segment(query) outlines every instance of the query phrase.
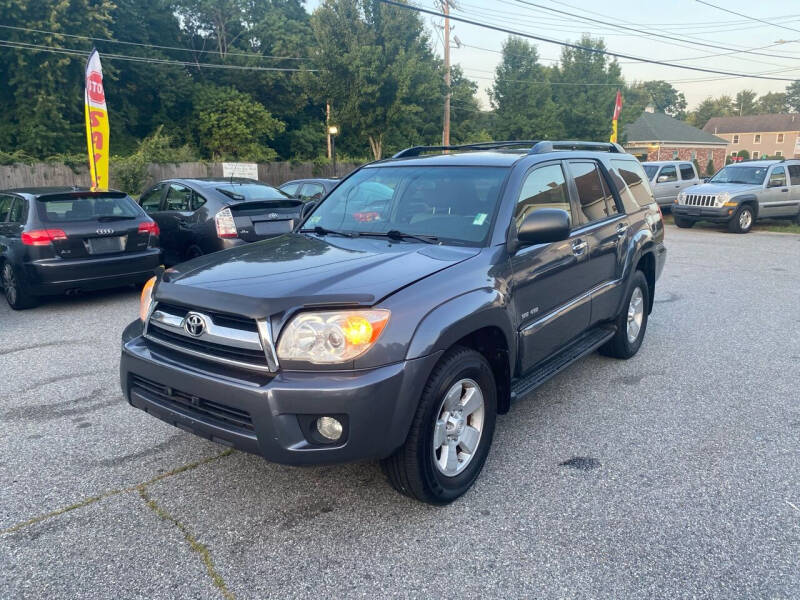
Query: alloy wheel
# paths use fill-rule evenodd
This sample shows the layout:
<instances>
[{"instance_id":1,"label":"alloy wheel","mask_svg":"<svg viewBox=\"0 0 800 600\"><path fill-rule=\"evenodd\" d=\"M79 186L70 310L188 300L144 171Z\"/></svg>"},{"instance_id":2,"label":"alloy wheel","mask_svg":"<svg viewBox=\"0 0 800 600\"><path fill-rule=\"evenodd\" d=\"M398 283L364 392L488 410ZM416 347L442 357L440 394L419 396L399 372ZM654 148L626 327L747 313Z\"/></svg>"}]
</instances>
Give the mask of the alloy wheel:
<instances>
[{"instance_id":1,"label":"alloy wheel","mask_svg":"<svg viewBox=\"0 0 800 600\"><path fill-rule=\"evenodd\" d=\"M746 230L749 229L752 223L752 215L749 210L745 209L746 210L742 210L739 216L739 225L742 230Z\"/></svg>"},{"instance_id":2,"label":"alloy wheel","mask_svg":"<svg viewBox=\"0 0 800 600\"><path fill-rule=\"evenodd\" d=\"M644 297L641 288L637 286L632 293L628 308L627 319L627 334L628 342L634 344L640 332L644 314L644 305L643 301Z\"/></svg>"},{"instance_id":3,"label":"alloy wheel","mask_svg":"<svg viewBox=\"0 0 800 600\"><path fill-rule=\"evenodd\" d=\"M460 380L451 386L443 398L434 427L433 446L433 458L439 472L448 477L453 477L461 473L474 457L483 433L485 413L484 396L478 384L472 379L466 378Z\"/></svg>"},{"instance_id":4,"label":"alloy wheel","mask_svg":"<svg viewBox=\"0 0 800 600\"><path fill-rule=\"evenodd\" d=\"M3 271L3 286L6 298L10 305L15 305L17 298L17 287L13 269L10 264L5 264Z\"/></svg>"}]
</instances>

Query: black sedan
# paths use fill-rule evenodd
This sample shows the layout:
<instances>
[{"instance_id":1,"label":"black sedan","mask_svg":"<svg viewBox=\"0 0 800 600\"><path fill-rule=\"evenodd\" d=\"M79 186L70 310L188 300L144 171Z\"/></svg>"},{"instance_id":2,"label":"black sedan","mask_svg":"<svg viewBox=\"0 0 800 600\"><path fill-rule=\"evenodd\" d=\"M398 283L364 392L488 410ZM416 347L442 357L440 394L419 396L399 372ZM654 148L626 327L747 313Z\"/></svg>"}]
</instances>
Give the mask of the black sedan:
<instances>
[{"instance_id":1,"label":"black sedan","mask_svg":"<svg viewBox=\"0 0 800 600\"><path fill-rule=\"evenodd\" d=\"M157 222L161 230L161 240L165 263L171 265L199 256L242 244L276 236L291 231L301 212L303 201L291 197L275 188L252 179L234 178L196 178L192 179L172 179L161 181L144 192L139 199L140 206Z\"/></svg>"},{"instance_id":2,"label":"black sedan","mask_svg":"<svg viewBox=\"0 0 800 600\"><path fill-rule=\"evenodd\" d=\"M161 262L161 252L158 245L159 226L143 212L126 193L115 191L93 192L86 188L54 187L50 188L23 188L0 191L0 271L5 298L13 310L27 308L35 305L39 296L61 294L72 291L108 288L131 284L140 284L149 279Z\"/></svg>"},{"instance_id":3,"label":"black sedan","mask_svg":"<svg viewBox=\"0 0 800 600\"><path fill-rule=\"evenodd\" d=\"M302 199L304 202L313 201L319 201L331 191L341 180L332 178L317 178L315 179L300 179L288 181L279 186L279 190L294 198Z\"/></svg>"}]
</instances>

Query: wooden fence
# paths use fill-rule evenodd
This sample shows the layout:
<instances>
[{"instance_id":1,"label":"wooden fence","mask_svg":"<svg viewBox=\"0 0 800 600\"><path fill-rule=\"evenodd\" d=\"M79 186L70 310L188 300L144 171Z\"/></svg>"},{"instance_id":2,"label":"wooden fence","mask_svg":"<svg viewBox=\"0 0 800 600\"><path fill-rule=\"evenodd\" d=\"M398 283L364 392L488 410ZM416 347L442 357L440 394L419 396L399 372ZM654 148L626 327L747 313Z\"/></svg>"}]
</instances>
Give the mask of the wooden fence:
<instances>
[{"instance_id":1,"label":"wooden fence","mask_svg":"<svg viewBox=\"0 0 800 600\"><path fill-rule=\"evenodd\" d=\"M89 184L88 169L84 167L74 170L67 165L55 163L35 163L30 165L26 164L0 165L0 189L27 187L58 186L85 186ZM319 177L329 177L333 175L332 165L316 165L310 162L274 162L258 164L259 180L276 186L291 179ZM214 177L222 176L222 163L188 162L183 163L149 164L148 169L149 179L146 185L159 180L173 178ZM336 174L341 177L355 169L358 165L351 163L337 163ZM114 177L113 166L110 175L113 185Z\"/></svg>"}]
</instances>

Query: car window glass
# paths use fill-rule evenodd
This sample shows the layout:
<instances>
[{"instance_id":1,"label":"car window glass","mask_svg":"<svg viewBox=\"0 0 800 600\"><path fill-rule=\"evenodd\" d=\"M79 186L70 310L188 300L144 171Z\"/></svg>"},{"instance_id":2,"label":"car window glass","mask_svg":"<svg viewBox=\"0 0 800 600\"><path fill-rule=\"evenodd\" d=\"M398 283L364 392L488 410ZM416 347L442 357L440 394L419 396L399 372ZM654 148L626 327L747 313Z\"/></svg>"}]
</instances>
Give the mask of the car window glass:
<instances>
[{"instance_id":1,"label":"car window glass","mask_svg":"<svg viewBox=\"0 0 800 600\"><path fill-rule=\"evenodd\" d=\"M191 210L196 210L203 206L206 202L205 198L196 192L193 192L192 197Z\"/></svg>"},{"instance_id":2,"label":"car window glass","mask_svg":"<svg viewBox=\"0 0 800 600\"><path fill-rule=\"evenodd\" d=\"M113 217L125 219L139 217L141 213L132 199L125 195L93 195L83 196L70 194L66 197L45 197L37 199L37 207L39 219L45 222L68 222L93 221L102 217Z\"/></svg>"},{"instance_id":3,"label":"car window glass","mask_svg":"<svg viewBox=\"0 0 800 600\"><path fill-rule=\"evenodd\" d=\"M654 202L652 192L646 180L640 163L629 160L610 160L614 169L611 173L614 183L618 189L625 209L629 213Z\"/></svg>"},{"instance_id":4,"label":"car window glass","mask_svg":"<svg viewBox=\"0 0 800 600\"><path fill-rule=\"evenodd\" d=\"M12 196L0 195L0 223L5 222L8 216L13 198Z\"/></svg>"},{"instance_id":5,"label":"car window glass","mask_svg":"<svg viewBox=\"0 0 800 600\"><path fill-rule=\"evenodd\" d=\"M787 167L790 178L791 185L800 185L800 165L790 165Z\"/></svg>"},{"instance_id":6,"label":"car window glass","mask_svg":"<svg viewBox=\"0 0 800 600\"><path fill-rule=\"evenodd\" d=\"M139 204L148 214L159 211L162 192L163 190L163 184L159 184L150 190L146 192L140 197Z\"/></svg>"},{"instance_id":7,"label":"car window glass","mask_svg":"<svg viewBox=\"0 0 800 600\"><path fill-rule=\"evenodd\" d=\"M658 171L658 166L654 165L643 165L643 167L646 173L647 179L652 180L655 176Z\"/></svg>"},{"instance_id":8,"label":"car window glass","mask_svg":"<svg viewBox=\"0 0 800 600\"><path fill-rule=\"evenodd\" d=\"M570 162L570 166L578 192L581 209L586 221L591 222L601 220L616 212L616 208L613 199L609 197L608 189L604 184L602 176L595 162Z\"/></svg>"},{"instance_id":9,"label":"car window glass","mask_svg":"<svg viewBox=\"0 0 800 600\"><path fill-rule=\"evenodd\" d=\"M680 174L682 180L690 180L695 178L695 174L692 165L686 164L680 164Z\"/></svg>"},{"instance_id":10,"label":"car window glass","mask_svg":"<svg viewBox=\"0 0 800 600\"><path fill-rule=\"evenodd\" d=\"M658 176L657 181L658 183L667 182L672 182L677 181L677 174L675 166L670 165L662 168Z\"/></svg>"},{"instance_id":11,"label":"car window glass","mask_svg":"<svg viewBox=\"0 0 800 600\"><path fill-rule=\"evenodd\" d=\"M785 170L783 166L778 166L773 168L773 170L770 176L769 185L777 187L786 186L786 177Z\"/></svg>"},{"instance_id":12,"label":"car window glass","mask_svg":"<svg viewBox=\"0 0 800 600\"><path fill-rule=\"evenodd\" d=\"M289 183L279 188L280 190L289 195L294 195L297 191L300 184L298 183Z\"/></svg>"},{"instance_id":13,"label":"car window glass","mask_svg":"<svg viewBox=\"0 0 800 600\"><path fill-rule=\"evenodd\" d=\"M307 201L312 200L319 200L323 196L325 191L323 185L316 183L306 183L303 187L300 195L302 199Z\"/></svg>"},{"instance_id":14,"label":"car window glass","mask_svg":"<svg viewBox=\"0 0 800 600\"><path fill-rule=\"evenodd\" d=\"M519 195L515 211L515 220L518 228L528 214L544 208L555 208L564 210L570 215L571 223L573 220L563 172L561 164L545 165L533 171L526 178Z\"/></svg>"},{"instance_id":15,"label":"car window glass","mask_svg":"<svg viewBox=\"0 0 800 600\"><path fill-rule=\"evenodd\" d=\"M167 194L165 205L165 209L168 211L177 211L186 212L192 210L192 199L193 191L189 188L180 184L170 184Z\"/></svg>"},{"instance_id":16,"label":"car window glass","mask_svg":"<svg viewBox=\"0 0 800 600\"><path fill-rule=\"evenodd\" d=\"M16 198L11 208L8 218L8 222L15 223L23 223L26 219L26 212L27 204L25 200L21 198Z\"/></svg>"}]
</instances>

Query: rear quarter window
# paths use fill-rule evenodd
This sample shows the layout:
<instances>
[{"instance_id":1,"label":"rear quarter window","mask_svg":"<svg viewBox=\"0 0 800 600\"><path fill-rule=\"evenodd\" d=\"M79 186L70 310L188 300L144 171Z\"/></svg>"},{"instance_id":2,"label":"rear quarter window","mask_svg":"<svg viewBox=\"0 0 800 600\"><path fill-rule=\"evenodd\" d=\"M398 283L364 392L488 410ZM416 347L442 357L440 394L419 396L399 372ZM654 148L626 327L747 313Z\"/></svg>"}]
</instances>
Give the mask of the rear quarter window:
<instances>
[{"instance_id":1,"label":"rear quarter window","mask_svg":"<svg viewBox=\"0 0 800 600\"><path fill-rule=\"evenodd\" d=\"M126 196L69 196L71 197L40 198L37 202L38 213L40 220L44 222L55 223L90 221L103 217L134 218L141 215L137 206L133 200Z\"/></svg>"},{"instance_id":2,"label":"rear quarter window","mask_svg":"<svg viewBox=\"0 0 800 600\"><path fill-rule=\"evenodd\" d=\"M652 192L640 163L630 160L615 160L610 161L612 167L611 172L613 181L619 192L626 213L634 212L655 202Z\"/></svg>"}]
</instances>

